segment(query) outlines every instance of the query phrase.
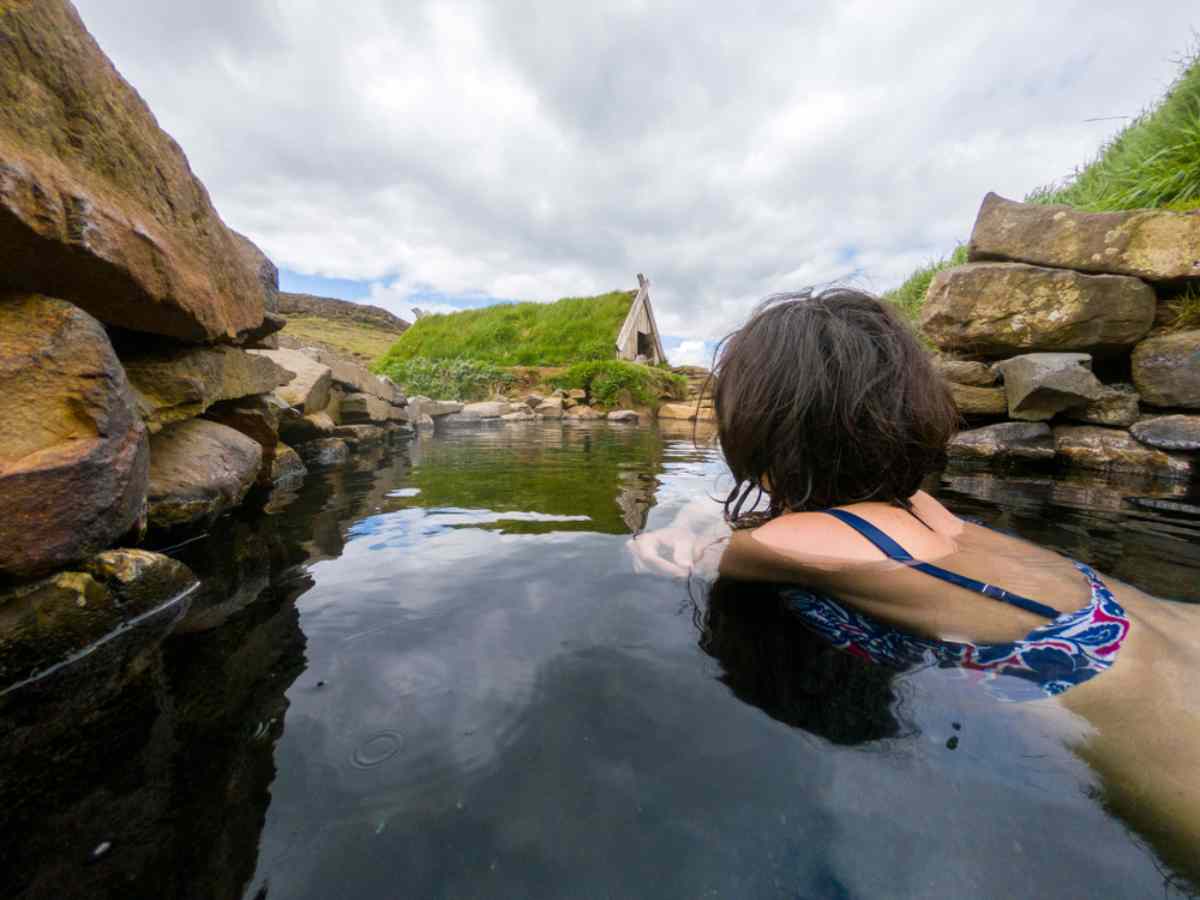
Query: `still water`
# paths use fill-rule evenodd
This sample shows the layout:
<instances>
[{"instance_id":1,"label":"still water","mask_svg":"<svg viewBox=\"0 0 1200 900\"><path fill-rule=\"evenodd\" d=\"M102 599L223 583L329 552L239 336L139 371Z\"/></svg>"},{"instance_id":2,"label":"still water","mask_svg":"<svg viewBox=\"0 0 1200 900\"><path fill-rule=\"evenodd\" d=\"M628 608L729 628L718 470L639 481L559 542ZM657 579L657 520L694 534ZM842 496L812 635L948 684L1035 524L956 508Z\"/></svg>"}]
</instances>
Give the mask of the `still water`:
<instances>
[{"instance_id":1,"label":"still water","mask_svg":"<svg viewBox=\"0 0 1200 900\"><path fill-rule=\"evenodd\" d=\"M454 431L360 457L347 469L312 475L300 492L221 522L207 536L171 550L205 579L200 591L60 673L0 699L0 895L7 897L303 898L500 897L1187 897L1189 890L1136 834L1106 812L1099 784L1034 704L1001 704L943 671L899 675L855 665L817 645L801 627L746 595L711 597L677 579L633 574L626 543L632 532L665 525L686 502L721 491L723 467L715 450L695 447L686 431L553 424ZM1177 488L1073 481L1046 473L945 472L930 485L954 510L1039 541L1176 602L1200 602L1200 503Z\"/></svg>"}]
</instances>

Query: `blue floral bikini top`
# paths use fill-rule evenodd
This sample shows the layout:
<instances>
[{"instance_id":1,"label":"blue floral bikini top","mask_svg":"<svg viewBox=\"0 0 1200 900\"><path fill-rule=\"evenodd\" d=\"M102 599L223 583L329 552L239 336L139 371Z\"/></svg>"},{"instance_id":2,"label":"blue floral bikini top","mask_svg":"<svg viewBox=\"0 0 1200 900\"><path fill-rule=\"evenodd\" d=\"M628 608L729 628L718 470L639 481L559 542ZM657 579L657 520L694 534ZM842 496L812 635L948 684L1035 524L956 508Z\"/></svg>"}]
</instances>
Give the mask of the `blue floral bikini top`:
<instances>
[{"instance_id":1,"label":"blue floral bikini top","mask_svg":"<svg viewBox=\"0 0 1200 900\"><path fill-rule=\"evenodd\" d=\"M784 601L801 617L807 626L838 648L878 664L906 670L925 665L961 669L976 673L1001 699L1015 700L1057 695L1111 667L1131 625L1128 616L1096 573L1082 562L1074 564L1091 585L1091 600L1084 608L1068 613L914 558L887 534L858 515L837 508L824 511L853 528L889 558L936 578L1045 617L1050 621L1016 641L992 644L936 640L918 637L872 620L825 595L798 588L783 590ZM1021 683L1034 689L1020 690Z\"/></svg>"}]
</instances>

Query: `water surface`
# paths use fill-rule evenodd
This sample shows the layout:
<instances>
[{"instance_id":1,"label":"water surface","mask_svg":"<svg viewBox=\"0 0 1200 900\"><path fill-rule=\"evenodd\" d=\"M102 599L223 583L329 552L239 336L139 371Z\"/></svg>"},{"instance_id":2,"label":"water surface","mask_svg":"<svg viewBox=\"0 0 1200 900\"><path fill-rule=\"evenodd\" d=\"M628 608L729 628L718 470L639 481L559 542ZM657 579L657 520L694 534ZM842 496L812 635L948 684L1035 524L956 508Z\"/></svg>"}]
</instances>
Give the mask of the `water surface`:
<instances>
[{"instance_id":1,"label":"water surface","mask_svg":"<svg viewBox=\"0 0 1200 900\"><path fill-rule=\"evenodd\" d=\"M359 458L347 469L314 475L298 494L223 521L208 536L173 551L206 579L189 608L151 620L64 675L0 700L3 831L4 896L357 898L406 897L691 897L1173 896L1186 890L1139 839L1103 809L1095 779L1032 704L998 704L959 679L934 671L898 677L831 659L797 624L760 614L752 596L704 601L679 580L633 574L625 544L632 531L665 525L684 503L720 491L723 468L713 450L653 429L532 424L456 431ZM943 474L932 487L954 509L1033 538L1176 601L1200 601L1200 508L1178 488L1100 485L1046 473L968 471Z\"/></svg>"}]
</instances>

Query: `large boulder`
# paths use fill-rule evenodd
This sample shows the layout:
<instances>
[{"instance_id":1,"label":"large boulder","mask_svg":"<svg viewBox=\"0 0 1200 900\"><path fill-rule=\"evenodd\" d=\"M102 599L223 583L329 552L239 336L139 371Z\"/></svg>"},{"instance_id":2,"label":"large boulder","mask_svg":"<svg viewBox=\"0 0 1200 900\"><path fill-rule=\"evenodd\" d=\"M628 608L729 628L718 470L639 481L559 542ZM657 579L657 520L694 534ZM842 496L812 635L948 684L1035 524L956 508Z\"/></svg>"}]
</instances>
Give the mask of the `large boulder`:
<instances>
[{"instance_id":1,"label":"large boulder","mask_svg":"<svg viewBox=\"0 0 1200 900\"><path fill-rule=\"evenodd\" d=\"M287 349L256 349L247 352L268 359L295 376L274 393L286 404L297 409L305 415L322 411L329 405L332 380L332 374L330 368L300 351Z\"/></svg>"},{"instance_id":2,"label":"large boulder","mask_svg":"<svg viewBox=\"0 0 1200 900\"><path fill-rule=\"evenodd\" d=\"M279 306L279 272L277 267L256 244L243 234L230 230L243 264L255 275L263 293L264 308L267 313L275 314ZM281 316L276 316L281 326L286 325L286 319Z\"/></svg>"},{"instance_id":3,"label":"large boulder","mask_svg":"<svg viewBox=\"0 0 1200 900\"><path fill-rule=\"evenodd\" d=\"M1200 408L1200 329L1165 334L1145 339L1135 347L1132 356L1132 373L1134 384L1145 402L1154 406Z\"/></svg>"},{"instance_id":4,"label":"large boulder","mask_svg":"<svg viewBox=\"0 0 1200 900\"><path fill-rule=\"evenodd\" d=\"M262 449L262 463L257 480L260 485L268 486L274 483L275 477L273 465L278 448L282 446L279 441L281 413L285 408L275 395L261 394L215 404L206 414L206 418L234 429L256 441Z\"/></svg>"},{"instance_id":5,"label":"large boulder","mask_svg":"<svg viewBox=\"0 0 1200 900\"><path fill-rule=\"evenodd\" d=\"M1090 355L1077 353L1038 353L1019 356L997 363L995 367L1003 375L1008 405L1008 413L1011 418L1028 421L1043 421L1052 418L1056 413L1083 405L1101 398L1105 393L1105 388L1091 371Z\"/></svg>"},{"instance_id":6,"label":"large boulder","mask_svg":"<svg viewBox=\"0 0 1200 900\"><path fill-rule=\"evenodd\" d=\"M148 501L150 524L158 529L211 521L227 510L239 505L255 482L262 463L262 449L257 441L225 425L204 419L193 419L168 426L151 438L151 463Z\"/></svg>"},{"instance_id":7,"label":"large boulder","mask_svg":"<svg viewBox=\"0 0 1200 900\"><path fill-rule=\"evenodd\" d=\"M947 445L947 455L952 459L969 460L998 459L1044 461L1053 459L1055 455L1055 444L1050 426L1044 423L1004 422L958 433Z\"/></svg>"},{"instance_id":8,"label":"large boulder","mask_svg":"<svg viewBox=\"0 0 1200 900\"><path fill-rule=\"evenodd\" d=\"M507 401L486 401L467 404L463 407L459 414L462 420L498 418L510 412L512 409Z\"/></svg>"},{"instance_id":9,"label":"large boulder","mask_svg":"<svg viewBox=\"0 0 1200 900\"><path fill-rule=\"evenodd\" d=\"M1131 433L1139 442L1158 449L1172 451L1193 451L1200 450L1200 415L1169 415L1140 420L1130 428Z\"/></svg>"},{"instance_id":10,"label":"large boulder","mask_svg":"<svg viewBox=\"0 0 1200 900\"><path fill-rule=\"evenodd\" d=\"M284 444L279 444L276 448L270 471L272 486L282 490L292 490L300 486L307 474L307 470L300 456L296 450Z\"/></svg>"},{"instance_id":11,"label":"large boulder","mask_svg":"<svg viewBox=\"0 0 1200 900\"><path fill-rule=\"evenodd\" d=\"M973 263L938 272L930 285L921 315L920 328L941 350L997 357L1032 351L1084 351L1108 354L1130 347L1146 335L1154 321L1156 298L1155 291L1139 279L1112 275L1085 275L1067 270L1042 268L1018 263Z\"/></svg>"},{"instance_id":12,"label":"large boulder","mask_svg":"<svg viewBox=\"0 0 1200 900\"><path fill-rule=\"evenodd\" d=\"M134 396L101 323L70 303L37 295L0 295L0 503L0 572L29 577L68 565L107 547L131 529L144 516L149 460L147 433L137 414Z\"/></svg>"},{"instance_id":13,"label":"large boulder","mask_svg":"<svg viewBox=\"0 0 1200 900\"><path fill-rule=\"evenodd\" d=\"M179 146L159 128L147 105L119 74L91 37L68 0L18 1L0 6L0 288L40 292L69 299L106 323L194 342L234 338L262 323L265 291L236 237L222 222Z\"/></svg>"},{"instance_id":14,"label":"large boulder","mask_svg":"<svg viewBox=\"0 0 1200 900\"><path fill-rule=\"evenodd\" d=\"M1161 210L1139 210L1127 212L1089 213L1066 206L1019 203L989 193L984 199L967 249L970 260L1009 260L1082 271L1134 276L1152 281L1172 281L1200 276L1200 212L1178 213Z\"/></svg>"},{"instance_id":15,"label":"large boulder","mask_svg":"<svg viewBox=\"0 0 1200 900\"><path fill-rule=\"evenodd\" d=\"M565 412L565 418L576 421L585 420L598 420L604 418L604 414L590 406L584 405L578 405Z\"/></svg>"},{"instance_id":16,"label":"large boulder","mask_svg":"<svg viewBox=\"0 0 1200 900\"><path fill-rule=\"evenodd\" d=\"M1133 473L1150 476L1185 479L1190 477L1193 472L1191 462L1186 456L1169 453L1144 445L1124 430L1094 426L1058 426L1053 429L1057 456L1072 465L1082 468L1104 471Z\"/></svg>"},{"instance_id":17,"label":"large boulder","mask_svg":"<svg viewBox=\"0 0 1200 900\"><path fill-rule=\"evenodd\" d=\"M608 413L606 418L610 421L617 422L632 423L637 424L640 420L640 416L636 411L628 409L622 409L613 411Z\"/></svg>"},{"instance_id":18,"label":"large boulder","mask_svg":"<svg viewBox=\"0 0 1200 900\"><path fill-rule=\"evenodd\" d=\"M365 367L329 351L318 348L305 348L303 352L330 368L333 382L350 393L366 393L385 401L401 405L405 403L404 393L388 378L375 375Z\"/></svg>"},{"instance_id":19,"label":"large boulder","mask_svg":"<svg viewBox=\"0 0 1200 900\"><path fill-rule=\"evenodd\" d=\"M213 347L177 348L126 357L123 363L136 396L143 419L152 433L169 423L196 417L216 403L268 392L293 380L294 375L267 357L233 347L217 346Z\"/></svg>"},{"instance_id":20,"label":"large boulder","mask_svg":"<svg viewBox=\"0 0 1200 900\"><path fill-rule=\"evenodd\" d=\"M684 403L666 403L661 405L657 411L657 417L661 419L686 420L688 421L695 420L697 416L697 406L691 403Z\"/></svg>"},{"instance_id":21,"label":"large boulder","mask_svg":"<svg viewBox=\"0 0 1200 900\"><path fill-rule=\"evenodd\" d=\"M456 401L435 400L422 396L408 398L407 408L410 418L414 421L424 414L434 418L461 412L465 406L461 403Z\"/></svg>"},{"instance_id":22,"label":"large boulder","mask_svg":"<svg viewBox=\"0 0 1200 900\"><path fill-rule=\"evenodd\" d=\"M998 387L982 387L950 382L949 387L954 403L961 414L978 416L987 415L1003 415L1007 412L1008 406L1005 389Z\"/></svg>"},{"instance_id":23,"label":"large boulder","mask_svg":"<svg viewBox=\"0 0 1200 900\"><path fill-rule=\"evenodd\" d=\"M546 419L562 419L564 412L563 396L553 396L546 399L536 407L534 411L539 415Z\"/></svg>"},{"instance_id":24,"label":"large boulder","mask_svg":"<svg viewBox=\"0 0 1200 900\"><path fill-rule=\"evenodd\" d=\"M158 553L133 549L118 549L102 552L75 570L59 572L47 578L0 591L0 607L5 613L0 629L0 689L68 657L140 615L180 597L197 583L194 575L184 564Z\"/></svg>"},{"instance_id":25,"label":"large boulder","mask_svg":"<svg viewBox=\"0 0 1200 900\"><path fill-rule=\"evenodd\" d=\"M330 415L324 411L302 416L295 410L288 408L281 414L279 432L282 439L289 444L301 444L305 442L331 436L337 426Z\"/></svg>"}]
</instances>

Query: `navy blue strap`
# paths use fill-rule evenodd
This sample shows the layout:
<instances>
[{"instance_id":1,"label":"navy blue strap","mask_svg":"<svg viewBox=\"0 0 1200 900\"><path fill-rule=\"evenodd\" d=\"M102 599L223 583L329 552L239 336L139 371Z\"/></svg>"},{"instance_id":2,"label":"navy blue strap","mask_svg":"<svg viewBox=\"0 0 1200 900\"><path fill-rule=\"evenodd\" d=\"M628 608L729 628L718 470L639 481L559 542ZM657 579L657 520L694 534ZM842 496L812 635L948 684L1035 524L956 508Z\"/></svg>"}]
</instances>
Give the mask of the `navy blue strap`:
<instances>
[{"instance_id":1,"label":"navy blue strap","mask_svg":"<svg viewBox=\"0 0 1200 900\"><path fill-rule=\"evenodd\" d=\"M823 510L852 528L873 544L890 559L910 564L912 568L947 582L976 592L993 599L1001 601L1052 620L1060 615L1058 610L1022 596L1011 593L995 586L947 570L929 563L916 561L904 548L876 526L857 515L841 509Z\"/></svg>"}]
</instances>

